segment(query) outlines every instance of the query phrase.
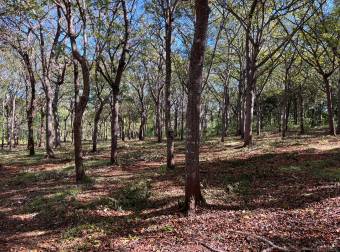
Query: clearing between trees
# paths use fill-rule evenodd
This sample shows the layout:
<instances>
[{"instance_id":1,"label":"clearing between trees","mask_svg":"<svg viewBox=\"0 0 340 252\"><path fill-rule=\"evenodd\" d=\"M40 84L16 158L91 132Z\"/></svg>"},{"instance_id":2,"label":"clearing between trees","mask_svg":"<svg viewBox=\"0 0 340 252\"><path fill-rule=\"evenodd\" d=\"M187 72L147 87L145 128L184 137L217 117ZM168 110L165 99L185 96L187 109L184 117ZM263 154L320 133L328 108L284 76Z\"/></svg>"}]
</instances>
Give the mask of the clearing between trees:
<instances>
[{"instance_id":1,"label":"clearing between trees","mask_svg":"<svg viewBox=\"0 0 340 252\"><path fill-rule=\"evenodd\" d=\"M243 142L237 137L228 137L223 144L217 138L207 139L202 143L200 161L201 187L207 205L197 208L195 215L187 217L182 213L185 180L184 163L185 142L175 141L176 167L173 171L166 171L166 143L157 143L154 138L143 141L131 140L119 143L118 165L110 166L110 142L98 142L98 152L91 153L91 142L84 142L84 161L87 176L84 183L76 186L72 147L70 143L55 150L56 159L45 159L44 149L37 149L37 156L27 157L25 145L11 151L1 150L0 188L0 251L54 250L131 251L299 251L304 250L335 251L339 248L340 170L340 143L338 137L328 136L316 132L311 135L301 136L291 134L284 141L279 134L267 134L255 139L255 146L241 149Z\"/></svg>"}]
</instances>

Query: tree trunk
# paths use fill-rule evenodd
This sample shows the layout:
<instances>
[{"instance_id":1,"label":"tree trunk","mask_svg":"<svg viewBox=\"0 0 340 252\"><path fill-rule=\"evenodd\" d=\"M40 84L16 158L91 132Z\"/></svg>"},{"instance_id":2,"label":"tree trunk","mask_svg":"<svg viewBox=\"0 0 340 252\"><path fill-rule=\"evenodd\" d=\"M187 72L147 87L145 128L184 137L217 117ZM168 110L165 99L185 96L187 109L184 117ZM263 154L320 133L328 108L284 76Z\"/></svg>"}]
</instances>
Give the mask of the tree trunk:
<instances>
[{"instance_id":1,"label":"tree trunk","mask_svg":"<svg viewBox=\"0 0 340 252\"><path fill-rule=\"evenodd\" d=\"M5 135L5 102L6 102L4 97L2 104L2 119L3 117L2 125L2 129L1 144L1 149L4 149Z\"/></svg>"},{"instance_id":2,"label":"tree trunk","mask_svg":"<svg viewBox=\"0 0 340 252\"><path fill-rule=\"evenodd\" d=\"M329 128L329 134L331 135L335 135L334 117L333 105L332 98L332 93L331 88L328 77L324 76L323 77L325 85L327 101L328 120Z\"/></svg>"},{"instance_id":3,"label":"tree trunk","mask_svg":"<svg viewBox=\"0 0 340 252\"><path fill-rule=\"evenodd\" d=\"M337 132L335 133L340 134L340 71L338 71L338 105L337 103L338 109L337 113L338 115L337 128Z\"/></svg>"},{"instance_id":4,"label":"tree trunk","mask_svg":"<svg viewBox=\"0 0 340 252\"><path fill-rule=\"evenodd\" d=\"M165 87L165 122L167 142L167 169L174 169L175 165L174 156L174 133L171 127L171 107L170 98L171 76L172 71L171 66L171 49L172 27L173 18L172 15L172 11L169 6L167 9L167 13L165 29L165 49L166 57L165 62L166 66Z\"/></svg>"},{"instance_id":5,"label":"tree trunk","mask_svg":"<svg viewBox=\"0 0 340 252\"><path fill-rule=\"evenodd\" d=\"M104 104L101 100L98 108L96 112L95 111L94 126L92 136L92 152L96 152L97 151L97 147L98 129L98 124L100 120L102 111L103 111L104 105Z\"/></svg>"},{"instance_id":6,"label":"tree trunk","mask_svg":"<svg viewBox=\"0 0 340 252\"><path fill-rule=\"evenodd\" d=\"M61 145L60 124L58 110L59 92L60 87L59 84L56 84L55 87L53 100L52 105L53 114L54 124L54 147L60 147Z\"/></svg>"},{"instance_id":7,"label":"tree trunk","mask_svg":"<svg viewBox=\"0 0 340 252\"><path fill-rule=\"evenodd\" d=\"M24 60L27 72L29 79L31 92L30 93L30 97L29 106L27 107L26 114L27 118L28 136L28 142L27 147L29 151L29 155L31 156L35 155L34 136L33 122L34 118L35 102L36 89L35 91L36 81L30 59L28 54L23 53L22 55Z\"/></svg>"},{"instance_id":8,"label":"tree trunk","mask_svg":"<svg viewBox=\"0 0 340 252\"><path fill-rule=\"evenodd\" d=\"M16 96L14 93L12 100L12 109L11 113L12 111L11 120L11 126L9 140L9 149L11 150L13 146L13 142L15 141L14 137L15 119L16 101Z\"/></svg>"},{"instance_id":9,"label":"tree trunk","mask_svg":"<svg viewBox=\"0 0 340 252\"><path fill-rule=\"evenodd\" d=\"M162 133L161 116L161 105L159 99L158 100L156 104L156 128L157 142L160 143L162 142Z\"/></svg>"},{"instance_id":10,"label":"tree trunk","mask_svg":"<svg viewBox=\"0 0 340 252\"><path fill-rule=\"evenodd\" d=\"M288 112L288 81L286 78L284 85L284 91L282 103L282 138L285 138L286 136L287 128L288 122L287 124L288 118L287 116Z\"/></svg>"},{"instance_id":11,"label":"tree trunk","mask_svg":"<svg viewBox=\"0 0 340 252\"><path fill-rule=\"evenodd\" d=\"M300 111L299 109L300 125L300 133L301 135L305 133L304 124L304 108L302 92L302 88L301 84L299 88L300 90L298 95L299 101L299 105Z\"/></svg>"},{"instance_id":12,"label":"tree trunk","mask_svg":"<svg viewBox=\"0 0 340 252\"><path fill-rule=\"evenodd\" d=\"M256 106L256 110L257 126L256 124L257 135L260 136L261 134L261 126L262 128L261 119L261 107L259 99L258 100Z\"/></svg>"},{"instance_id":13,"label":"tree trunk","mask_svg":"<svg viewBox=\"0 0 340 252\"><path fill-rule=\"evenodd\" d=\"M145 131L146 118L146 114L143 104L142 107L140 118L139 136L139 140L142 141L144 141Z\"/></svg>"},{"instance_id":14,"label":"tree trunk","mask_svg":"<svg viewBox=\"0 0 340 252\"><path fill-rule=\"evenodd\" d=\"M185 206L189 213L194 210L196 206L204 202L200 189L199 166L199 151L200 141L199 136L200 112L202 85L202 74L206 41L207 37L208 20L209 14L208 0L195 0L195 10L196 14L195 31L191 52L189 70L188 93L187 116L186 124L187 128L185 166L186 175L185 196Z\"/></svg>"},{"instance_id":15,"label":"tree trunk","mask_svg":"<svg viewBox=\"0 0 340 252\"><path fill-rule=\"evenodd\" d=\"M49 87L45 92L46 99L45 116L45 137L46 137L45 141L46 157L49 158L54 158L54 152L52 148L54 142L53 139L53 117L52 98L52 91Z\"/></svg>"},{"instance_id":16,"label":"tree trunk","mask_svg":"<svg viewBox=\"0 0 340 252\"><path fill-rule=\"evenodd\" d=\"M111 117L111 164L116 164L118 160L117 159L117 145L119 129L119 110L118 93L113 92L112 95Z\"/></svg>"},{"instance_id":17,"label":"tree trunk","mask_svg":"<svg viewBox=\"0 0 340 252\"><path fill-rule=\"evenodd\" d=\"M71 38L71 42L73 45L73 53L74 59L73 63L74 69L74 89L75 93L74 114L73 128L74 136L74 148L75 160L76 182L78 183L84 181L85 177L85 170L83 164L82 141L82 122L83 114L86 108L88 100L90 89L90 73L86 59L79 55L77 51L75 51L74 45L75 41ZM83 90L82 95L79 95L79 76L78 65L75 59L80 63L82 72L83 86Z\"/></svg>"},{"instance_id":18,"label":"tree trunk","mask_svg":"<svg viewBox=\"0 0 340 252\"><path fill-rule=\"evenodd\" d=\"M181 103L181 127L180 140L183 141L184 137L184 98L183 96ZM184 91L183 92L184 94Z\"/></svg>"}]
</instances>

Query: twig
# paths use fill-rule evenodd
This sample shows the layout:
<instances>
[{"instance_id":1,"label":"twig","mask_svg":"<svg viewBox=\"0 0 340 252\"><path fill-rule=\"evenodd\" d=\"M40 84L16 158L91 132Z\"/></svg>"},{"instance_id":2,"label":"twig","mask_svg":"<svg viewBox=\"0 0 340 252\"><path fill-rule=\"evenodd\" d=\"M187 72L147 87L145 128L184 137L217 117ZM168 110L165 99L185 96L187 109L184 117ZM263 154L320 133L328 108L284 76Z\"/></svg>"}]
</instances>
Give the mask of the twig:
<instances>
[{"instance_id":1,"label":"twig","mask_svg":"<svg viewBox=\"0 0 340 252\"><path fill-rule=\"evenodd\" d=\"M202 246L208 249L213 252L223 252L225 251L215 249L204 243L203 242L199 242Z\"/></svg>"},{"instance_id":2,"label":"twig","mask_svg":"<svg viewBox=\"0 0 340 252\"><path fill-rule=\"evenodd\" d=\"M263 250L262 252L268 252L272 250L272 249L276 249L280 251L284 251L286 252L291 251L285 247L281 247L275 244L271 241L261 236L250 233L240 231L230 230L226 230L228 231L236 233L245 235L250 236L254 238L256 238L264 242L265 242L271 246L271 248Z\"/></svg>"}]
</instances>

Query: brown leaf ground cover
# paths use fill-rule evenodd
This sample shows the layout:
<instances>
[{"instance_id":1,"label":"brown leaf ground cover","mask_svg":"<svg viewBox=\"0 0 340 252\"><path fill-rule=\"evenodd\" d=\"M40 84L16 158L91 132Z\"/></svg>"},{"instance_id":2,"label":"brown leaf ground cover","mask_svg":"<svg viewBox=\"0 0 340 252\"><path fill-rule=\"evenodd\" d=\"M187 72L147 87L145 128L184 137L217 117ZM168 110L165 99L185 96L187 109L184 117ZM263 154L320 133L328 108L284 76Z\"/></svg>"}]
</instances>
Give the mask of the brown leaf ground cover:
<instances>
[{"instance_id":1,"label":"brown leaf ground cover","mask_svg":"<svg viewBox=\"0 0 340 252\"><path fill-rule=\"evenodd\" d=\"M30 250L55 251L244 251L278 251L282 249L289 251L339 251L340 217L340 138L314 135L289 137L282 141L278 135L271 134L256 139L256 144L250 148L240 148L242 142L236 138L229 138L224 144L215 139L206 140L202 145L201 166L201 177L203 192L207 205L197 210L196 216L186 217L180 210L184 193L184 144L176 141L176 170L166 172L164 164L165 144L158 144L151 140L143 142L132 140L120 144L119 166L109 166L109 143L100 143L99 153L86 152L85 161L88 178L85 184L75 186L72 156L72 145L68 144L57 151L57 159L44 160L43 150L38 150L38 154L32 158L26 155L23 146L14 151L0 151L0 251L26 251ZM90 150L90 143L86 143L85 150Z\"/></svg>"}]
</instances>

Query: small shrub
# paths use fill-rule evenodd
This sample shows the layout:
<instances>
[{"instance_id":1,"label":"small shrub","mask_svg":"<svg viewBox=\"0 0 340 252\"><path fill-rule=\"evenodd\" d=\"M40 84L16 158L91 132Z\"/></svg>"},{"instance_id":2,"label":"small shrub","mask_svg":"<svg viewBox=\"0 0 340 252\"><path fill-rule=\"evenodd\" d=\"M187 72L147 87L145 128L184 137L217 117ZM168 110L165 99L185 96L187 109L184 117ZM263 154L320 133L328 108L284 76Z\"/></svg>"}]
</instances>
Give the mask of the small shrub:
<instances>
[{"instance_id":1,"label":"small shrub","mask_svg":"<svg viewBox=\"0 0 340 252\"><path fill-rule=\"evenodd\" d=\"M148 200L151 195L150 188L150 182L144 179L137 181L128 184L121 192L119 198L119 204L124 208L132 208L139 209L144 206L148 203Z\"/></svg>"},{"instance_id":2,"label":"small shrub","mask_svg":"<svg viewBox=\"0 0 340 252\"><path fill-rule=\"evenodd\" d=\"M243 174L245 175L241 175L239 178L233 177L229 177L225 178L225 182L224 182L226 187L226 191L232 194L238 195L246 197L250 195L251 191L251 186L252 178L250 175L246 174Z\"/></svg>"}]
</instances>

